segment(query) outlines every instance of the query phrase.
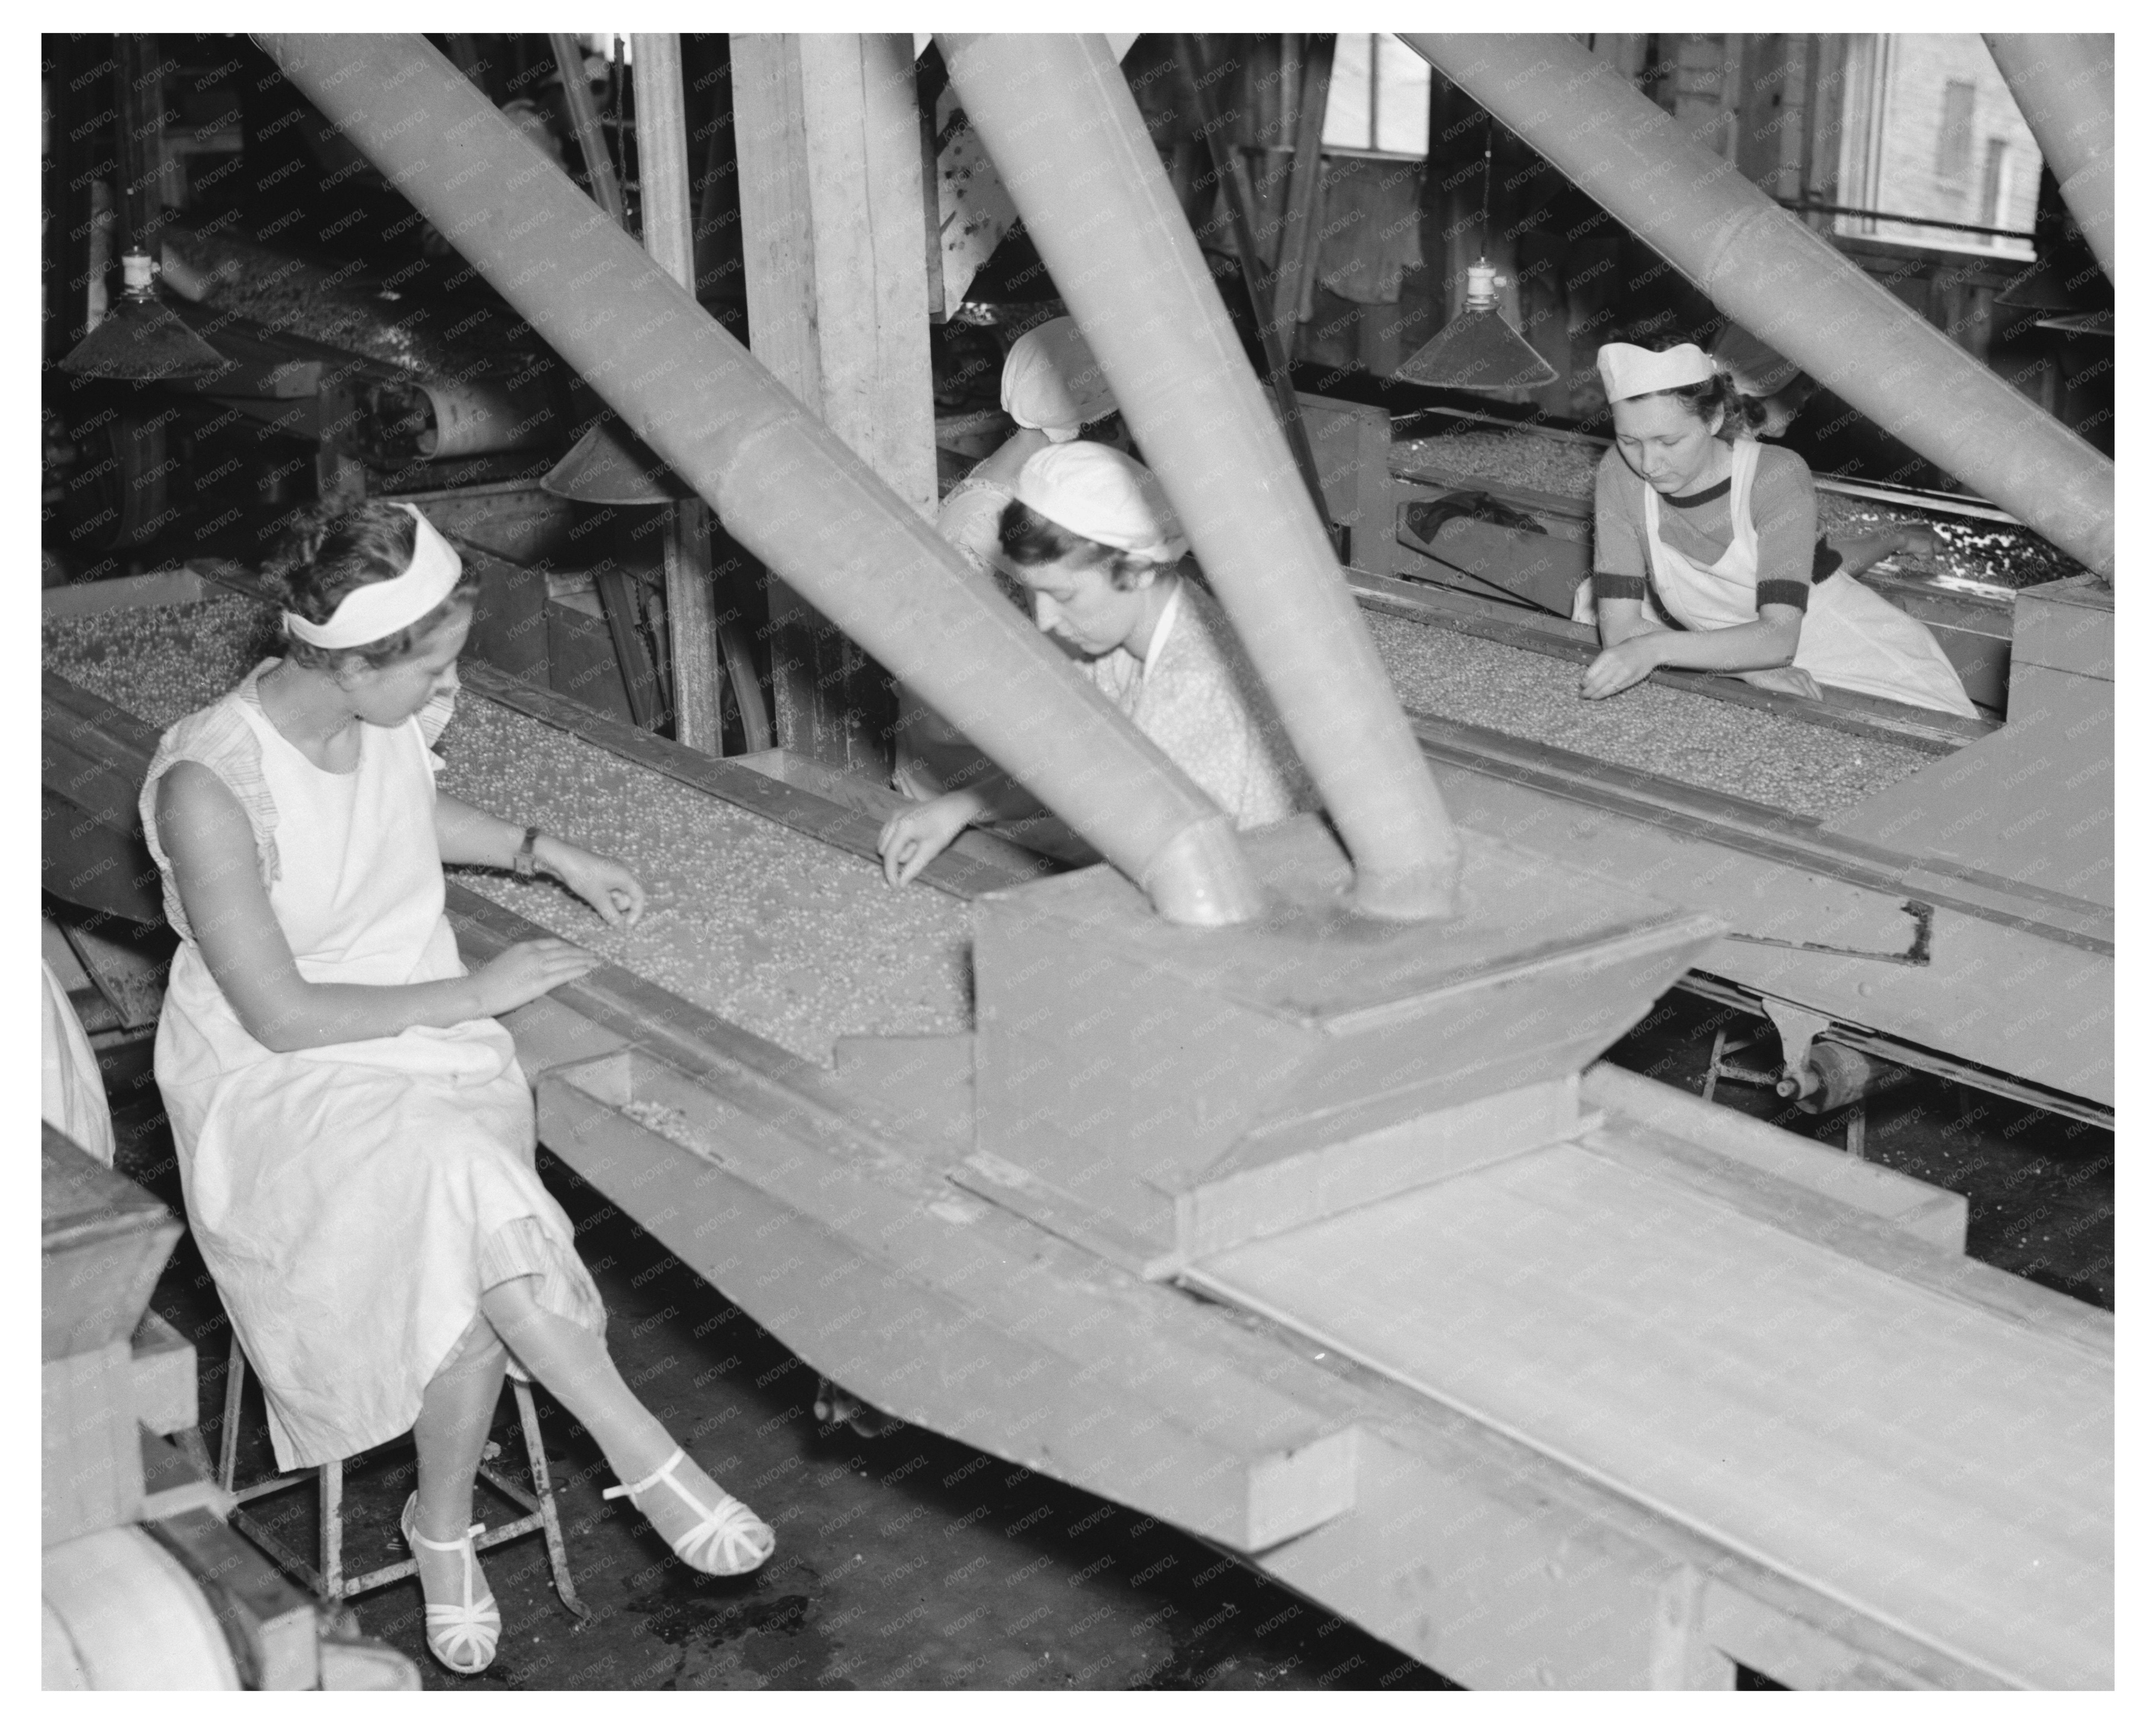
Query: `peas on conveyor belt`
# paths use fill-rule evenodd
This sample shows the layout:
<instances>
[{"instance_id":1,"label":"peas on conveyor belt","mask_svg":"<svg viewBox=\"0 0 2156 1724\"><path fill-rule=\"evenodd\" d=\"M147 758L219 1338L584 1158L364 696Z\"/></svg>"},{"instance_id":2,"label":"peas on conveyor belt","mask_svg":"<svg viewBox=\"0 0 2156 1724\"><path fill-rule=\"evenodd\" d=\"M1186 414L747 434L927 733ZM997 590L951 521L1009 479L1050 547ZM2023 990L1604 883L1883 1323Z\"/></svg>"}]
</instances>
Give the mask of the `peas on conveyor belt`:
<instances>
[{"instance_id":1,"label":"peas on conveyor belt","mask_svg":"<svg viewBox=\"0 0 2156 1724\"><path fill-rule=\"evenodd\" d=\"M616 933L555 881L454 868L453 880L808 1060L829 1065L834 1039L845 1034L924 1034L970 1029L969 911L962 902L928 887L888 888L877 865L722 802L469 692L438 746L449 763L441 788L476 806L620 858L639 874L652 894L639 927ZM46 623L45 666L160 728L219 697L274 644L265 607L238 596L156 609L119 610Z\"/></svg>"},{"instance_id":2,"label":"peas on conveyor belt","mask_svg":"<svg viewBox=\"0 0 2156 1724\"><path fill-rule=\"evenodd\" d=\"M1588 701L1578 694L1580 666L1569 659L1511 647L1435 626L1373 613L1367 618L1402 704L1409 710L1494 730L1721 793L1824 818L1912 774L1936 757L1931 754L1660 685L1645 683L1608 700Z\"/></svg>"}]
</instances>

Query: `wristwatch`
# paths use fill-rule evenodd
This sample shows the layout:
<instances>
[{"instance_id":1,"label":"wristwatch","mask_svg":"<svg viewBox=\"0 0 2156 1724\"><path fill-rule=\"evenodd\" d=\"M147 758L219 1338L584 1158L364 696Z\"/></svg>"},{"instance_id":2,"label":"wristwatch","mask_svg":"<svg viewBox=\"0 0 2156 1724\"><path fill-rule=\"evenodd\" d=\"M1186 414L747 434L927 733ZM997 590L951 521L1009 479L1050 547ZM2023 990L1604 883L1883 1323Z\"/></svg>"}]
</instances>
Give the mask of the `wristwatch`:
<instances>
[{"instance_id":1,"label":"wristwatch","mask_svg":"<svg viewBox=\"0 0 2156 1724\"><path fill-rule=\"evenodd\" d=\"M541 835L541 829L534 825L526 827L521 844L512 859L512 868L517 877L532 878L536 872L536 844Z\"/></svg>"}]
</instances>

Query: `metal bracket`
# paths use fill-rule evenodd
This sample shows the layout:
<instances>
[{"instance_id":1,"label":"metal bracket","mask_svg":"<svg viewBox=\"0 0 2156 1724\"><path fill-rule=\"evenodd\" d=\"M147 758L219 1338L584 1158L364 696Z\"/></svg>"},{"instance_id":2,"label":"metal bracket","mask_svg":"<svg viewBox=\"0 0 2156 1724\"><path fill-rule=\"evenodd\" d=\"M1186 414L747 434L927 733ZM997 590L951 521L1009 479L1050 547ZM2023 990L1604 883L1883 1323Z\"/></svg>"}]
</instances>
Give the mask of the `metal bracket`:
<instances>
[{"instance_id":1,"label":"metal bracket","mask_svg":"<svg viewBox=\"0 0 2156 1724\"><path fill-rule=\"evenodd\" d=\"M1842 957L1854 957L1913 967L1928 967L1931 961L1931 945L1935 906L1911 899L1902 903L1901 910L1911 916L1915 925L1907 950L1898 952L1840 947L1811 942L1792 941L1737 933L1724 934L1725 940L1778 948L1810 952Z\"/></svg>"}]
</instances>

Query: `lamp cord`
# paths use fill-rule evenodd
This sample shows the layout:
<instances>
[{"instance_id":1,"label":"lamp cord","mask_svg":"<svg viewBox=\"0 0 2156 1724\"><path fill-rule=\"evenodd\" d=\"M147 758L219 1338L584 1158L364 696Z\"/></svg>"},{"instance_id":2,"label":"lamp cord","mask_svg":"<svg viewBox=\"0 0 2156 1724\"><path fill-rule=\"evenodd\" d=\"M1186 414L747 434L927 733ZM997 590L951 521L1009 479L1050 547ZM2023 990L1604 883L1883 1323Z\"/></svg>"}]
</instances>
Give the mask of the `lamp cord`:
<instances>
[{"instance_id":1,"label":"lamp cord","mask_svg":"<svg viewBox=\"0 0 2156 1724\"><path fill-rule=\"evenodd\" d=\"M1485 180L1481 212L1481 255L1487 258L1490 242L1490 210L1493 170L1494 120L1486 125L1485 164Z\"/></svg>"}]
</instances>

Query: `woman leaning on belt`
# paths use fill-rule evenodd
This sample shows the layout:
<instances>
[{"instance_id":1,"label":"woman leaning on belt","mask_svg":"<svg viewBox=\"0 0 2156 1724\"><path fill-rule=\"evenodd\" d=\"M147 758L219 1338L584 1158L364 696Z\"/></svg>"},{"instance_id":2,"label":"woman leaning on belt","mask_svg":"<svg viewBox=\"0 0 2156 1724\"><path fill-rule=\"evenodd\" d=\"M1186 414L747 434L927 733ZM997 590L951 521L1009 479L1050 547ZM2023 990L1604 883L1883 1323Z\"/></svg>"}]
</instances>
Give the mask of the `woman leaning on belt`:
<instances>
[{"instance_id":1,"label":"woman leaning on belt","mask_svg":"<svg viewBox=\"0 0 2156 1724\"><path fill-rule=\"evenodd\" d=\"M1597 467L1594 596L1603 650L1582 675L1582 695L1597 700L1618 694L1664 666L1723 672L1766 686L1815 696L1822 685L1971 717L1978 716L1944 652L1924 626L1842 572L1838 554L1815 541L1816 510L1811 474L1800 456L1738 435L1743 415L1734 385L1695 344L1657 351L1618 342L1601 348L1597 362L1614 418L1615 444Z\"/></svg>"}]
</instances>

